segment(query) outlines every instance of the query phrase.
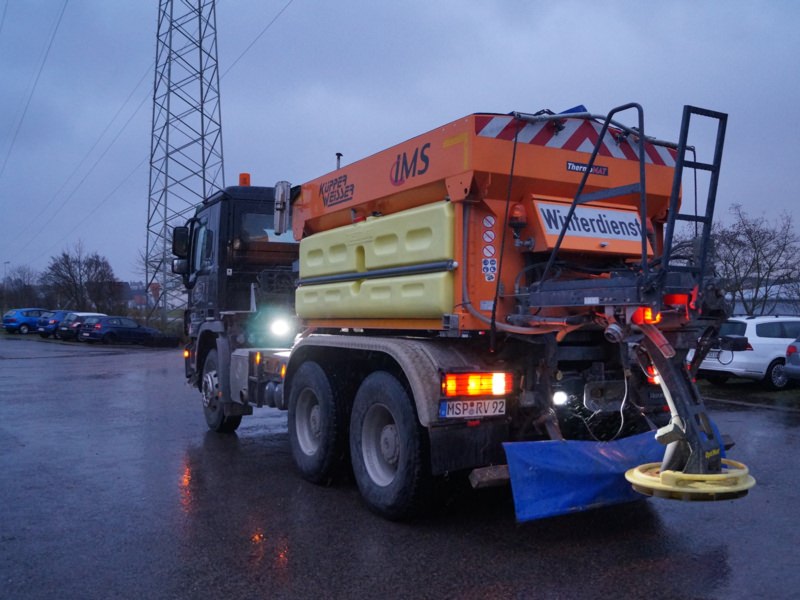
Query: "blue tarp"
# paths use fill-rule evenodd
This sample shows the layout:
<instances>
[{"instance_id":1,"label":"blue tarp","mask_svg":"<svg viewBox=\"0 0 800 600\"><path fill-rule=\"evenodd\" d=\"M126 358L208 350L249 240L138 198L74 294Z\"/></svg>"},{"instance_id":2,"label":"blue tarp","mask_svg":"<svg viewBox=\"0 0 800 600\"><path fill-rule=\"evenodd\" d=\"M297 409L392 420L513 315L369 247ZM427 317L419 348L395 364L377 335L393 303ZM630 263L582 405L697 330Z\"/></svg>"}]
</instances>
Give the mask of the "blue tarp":
<instances>
[{"instance_id":1,"label":"blue tarp","mask_svg":"<svg viewBox=\"0 0 800 600\"><path fill-rule=\"evenodd\" d=\"M565 441L514 442L504 444L508 465L517 518L520 522L550 517L645 498L634 490L624 476L627 470L644 463L661 462L666 448L655 440L653 431L610 442Z\"/></svg>"}]
</instances>

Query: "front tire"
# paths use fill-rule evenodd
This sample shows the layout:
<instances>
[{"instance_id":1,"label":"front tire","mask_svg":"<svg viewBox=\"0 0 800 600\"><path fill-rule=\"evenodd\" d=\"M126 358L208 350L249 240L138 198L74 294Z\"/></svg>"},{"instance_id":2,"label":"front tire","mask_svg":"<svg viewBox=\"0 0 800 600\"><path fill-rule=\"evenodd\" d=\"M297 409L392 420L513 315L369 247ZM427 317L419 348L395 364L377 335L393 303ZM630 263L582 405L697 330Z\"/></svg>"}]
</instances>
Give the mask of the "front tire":
<instances>
[{"instance_id":1,"label":"front tire","mask_svg":"<svg viewBox=\"0 0 800 600\"><path fill-rule=\"evenodd\" d=\"M785 372L785 366L784 361L780 359L776 359L768 367L765 377L762 381L767 388L773 390L782 390L787 388L789 383L789 379Z\"/></svg>"},{"instance_id":2,"label":"front tire","mask_svg":"<svg viewBox=\"0 0 800 600\"><path fill-rule=\"evenodd\" d=\"M288 428L291 451L295 463L303 478L315 484L330 484L338 474L346 456L346 434L347 416L344 408L338 400L324 370L316 362L310 361L302 364L298 369L292 381L288 407Z\"/></svg>"},{"instance_id":3,"label":"front tire","mask_svg":"<svg viewBox=\"0 0 800 600\"><path fill-rule=\"evenodd\" d=\"M23 335L27 335L29 332L29 328L26 324L22 324L18 329L18 332Z\"/></svg>"},{"instance_id":4,"label":"front tire","mask_svg":"<svg viewBox=\"0 0 800 600\"><path fill-rule=\"evenodd\" d=\"M213 349L207 354L203 369L203 377L201 386L204 414L209 429L219 433L232 433L238 428L241 422L242 416L225 416L224 412L219 383L217 350Z\"/></svg>"},{"instance_id":5,"label":"front tire","mask_svg":"<svg viewBox=\"0 0 800 600\"><path fill-rule=\"evenodd\" d=\"M354 475L362 496L372 511L392 520L406 518L419 512L428 496L431 482L426 439L424 430L419 424L412 401L403 385L391 373L379 371L371 374L363 381L355 397L350 424L350 451Z\"/></svg>"}]
</instances>

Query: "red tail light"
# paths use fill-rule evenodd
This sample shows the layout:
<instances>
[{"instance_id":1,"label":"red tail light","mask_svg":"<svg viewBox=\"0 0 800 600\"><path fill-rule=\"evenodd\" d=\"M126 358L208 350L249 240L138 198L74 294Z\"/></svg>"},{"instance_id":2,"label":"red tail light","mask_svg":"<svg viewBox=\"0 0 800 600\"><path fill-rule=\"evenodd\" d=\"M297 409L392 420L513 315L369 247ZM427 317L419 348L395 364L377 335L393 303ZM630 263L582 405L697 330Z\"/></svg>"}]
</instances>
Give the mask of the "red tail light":
<instances>
[{"instance_id":1,"label":"red tail light","mask_svg":"<svg viewBox=\"0 0 800 600\"><path fill-rule=\"evenodd\" d=\"M501 372L471 372L467 373L448 373L443 375L441 383L442 395L446 397L467 396L503 396L510 393L513 388L513 374Z\"/></svg>"},{"instance_id":2,"label":"red tail light","mask_svg":"<svg viewBox=\"0 0 800 600\"><path fill-rule=\"evenodd\" d=\"M787 358L793 354L799 353L798 352L798 347L793 344L789 345L786 352L786 356Z\"/></svg>"},{"instance_id":3,"label":"red tail light","mask_svg":"<svg viewBox=\"0 0 800 600\"><path fill-rule=\"evenodd\" d=\"M100 330L102 326L101 323L96 323L93 328L96 330Z\"/></svg>"},{"instance_id":4,"label":"red tail light","mask_svg":"<svg viewBox=\"0 0 800 600\"><path fill-rule=\"evenodd\" d=\"M660 376L658 372L653 365L648 365L645 370L646 370L647 380L651 385L660 385Z\"/></svg>"}]
</instances>

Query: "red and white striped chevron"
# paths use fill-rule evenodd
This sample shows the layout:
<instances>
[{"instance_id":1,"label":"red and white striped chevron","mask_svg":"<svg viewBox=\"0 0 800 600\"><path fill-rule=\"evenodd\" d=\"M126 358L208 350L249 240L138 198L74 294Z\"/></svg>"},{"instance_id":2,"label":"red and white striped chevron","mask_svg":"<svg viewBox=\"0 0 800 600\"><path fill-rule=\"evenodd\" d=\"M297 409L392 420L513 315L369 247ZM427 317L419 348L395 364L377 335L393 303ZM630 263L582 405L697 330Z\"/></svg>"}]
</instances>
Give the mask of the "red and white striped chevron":
<instances>
[{"instance_id":1,"label":"red and white striped chevron","mask_svg":"<svg viewBox=\"0 0 800 600\"><path fill-rule=\"evenodd\" d=\"M599 137L602 126L594 121L583 119L569 118L567 114L558 122L564 126L559 130L552 121L546 121L534 123L523 123L508 115L476 115L475 122L476 134L480 136L508 140L512 141L518 129L517 142L587 153L591 153ZM622 136L620 130L610 126L599 149L599 155L628 160L638 160L638 140L628 140L633 136ZM675 167L676 150L645 142L645 163Z\"/></svg>"}]
</instances>

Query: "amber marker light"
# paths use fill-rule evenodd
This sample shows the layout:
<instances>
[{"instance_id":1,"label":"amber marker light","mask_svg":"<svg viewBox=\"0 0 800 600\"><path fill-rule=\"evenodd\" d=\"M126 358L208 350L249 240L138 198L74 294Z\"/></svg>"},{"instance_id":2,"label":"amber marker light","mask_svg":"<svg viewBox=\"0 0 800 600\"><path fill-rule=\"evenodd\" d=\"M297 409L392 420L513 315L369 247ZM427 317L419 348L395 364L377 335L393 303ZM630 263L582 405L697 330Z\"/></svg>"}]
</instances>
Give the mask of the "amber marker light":
<instances>
[{"instance_id":1,"label":"amber marker light","mask_svg":"<svg viewBox=\"0 0 800 600\"><path fill-rule=\"evenodd\" d=\"M186 359L190 358L191 354L189 349L184 349L183 352L183 358Z\"/></svg>"},{"instance_id":2,"label":"amber marker light","mask_svg":"<svg viewBox=\"0 0 800 600\"><path fill-rule=\"evenodd\" d=\"M527 217L525 209L522 204L517 203L512 206L510 212L509 216L509 220L511 227L524 227L527 223Z\"/></svg>"},{"instance_id":3,"label":"amber marker light","mask_svg":"<svg viewBox=\"0 0 800 600\"><path fill-rule=\"evenodd\" d=\"M513 385L513 377L512 373L496 372L482 372L480 373L448 373L443 376L442 383L442 392L445 397L472 396L504 396L511 392Z\"/></svg>"},{"instance_id":4,"label":"amber marker light","mask_svg":"<svg viewBox=\"0 0 800 600\"><path fill-rule=\"evenodd\" d=\"M645 324L652 325L660 323L662 319L661 313L652 309L651 307L640 307L633 313L632 318L633 323L638 324Z\"/></svg>"}]
</instances>

